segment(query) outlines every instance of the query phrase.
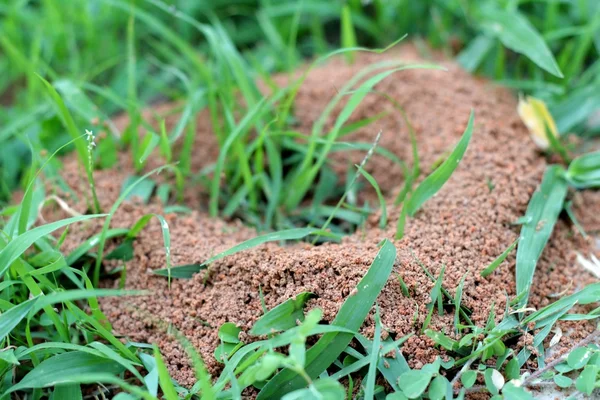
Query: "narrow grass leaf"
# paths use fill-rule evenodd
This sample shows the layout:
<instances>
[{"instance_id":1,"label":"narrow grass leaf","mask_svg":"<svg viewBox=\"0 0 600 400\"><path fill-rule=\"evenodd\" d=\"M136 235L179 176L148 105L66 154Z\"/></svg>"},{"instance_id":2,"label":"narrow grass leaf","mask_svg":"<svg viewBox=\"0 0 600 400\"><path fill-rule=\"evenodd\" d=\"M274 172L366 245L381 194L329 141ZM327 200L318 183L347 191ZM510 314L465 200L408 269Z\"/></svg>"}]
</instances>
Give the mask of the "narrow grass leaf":
<instances>
[{"instance_id":1,"label":"narrow grass leaf","mask_svg":"<svg viewBox=\"0 0 600 400\"><path fill-rule=\"evenodd\" d=\"M355 331L359 329L383 287L387 281L393 267L396 257L396 249L390 241L384 240L382 246L368 271L357 286L357 292L351 295L345 300L332 324L338 326ZM354 334L340 333L329 333L322 336L318 342L307 351L305 371L309 377L316 378L331 365L344 350L353 338ZM269 381L263 388L257 398L262 399L269 399L292 391L306 385L305 379L292 370L284 369Z\"/></svg>"},{"instance_id":2,"label":"narrow grass leaf","mask_svg":"<svg viewBox=\"0 0 600 400\"><path fill-rule=\"evenodd\" d=\"M356 47L357 43L356 38L354 27L352 21L352 16L350 8L346 3L342 8L341 17L341 42L342 48L351 48ZM355 56L353 52L346 52L345 55L348 63L353 63Z\"/></svg>"},{"instance_id":3,"label":"narrow grass leaf","mask_svg":"<svg viewBox=\"0 0 600 400\"><path fill-rule=\"evenodd\" d=\"M159 350L155 344L154 349L154 355L156 362L156 367L158 371L159 380L161 389L166 400L178 400L179 398L172 381L166 366L163 360Z\"/></svg>"},{"instance_id":4,"label":"narrow grass leaf","mask_svg":"<svg viewBox=\"0 0 600 400\"><path fill-rule=\"evenodd\" d=\"M236 253L253 248L260 245L268 242L292 240L296 240L301 239L310 235L317 235L331 237L337 237L329 232L315 228L307 227L305 228L296 228L268 233L245 241L235 246L212 257L195 267L191 266L179 267L175 267L171 269L172 277L187 278L191 278L193 274L199 271L209 264L215 261ZM155 274L164 276L168 271L164 269L154 271ZM185 271L177 269L179 268L185 268Z\"/></svg>"},{"instance_id":5,"label":"narrow grass leaf","mask_svg":"<svg viewBox=\"0 0 600 400\"><path fill-rule=\"evenodd\" d=\"M362 168L360 165L356 165L358 170L365 178L369 182L376 192L380 206L381 210L381 214L379 226L382 230L387 224L387 212L386 203L385 199L377 182L373 176Z\"/></svg>"},{"instance_id":6,"label":"narrow grass leaf","mask_svg":"<svg viewBox=\"0 0 600 400\"><path fill-rule=\"evenodd\" d=\"M512 250L516 247L519 240L517 239L499 256L487 267L479 274L483 277L486 277L490 275L493 271L495 271L501 263L505 260Z\"/></svg>"},{"instance_id":7,"label":"narrow grass leaf","mask_svg":"<svg viewBox=\"0 0 600 400\"><path fill-rule=\"evenodd\" d=\"M37 298L32 298L11 308L7 311L0 315L0 341L7 337L10 333L25 317L29 312L37 300Z\"/></svg>"},{"instance_id":8,"label":"narrow grass leaf","mask_svg":"<svg viewBox=\"0 0 600 400\"><path fill-rule=\"evenodd\" d=\"M380 352L381 334L381 324L379 312L379 308L376 304L375 325L375 331L373 340L373 344L371 350L369 366L368 371L366 378L366 385L364 391L364 400L372 400L374 397L376 376L377 370L377 366L379 359Z\"/></svg>"},{"instance_id":9,"label":"narrow grass leaf","mask_svg":"<svg viewBox=\"0 0 600 400\"><path fill-rule=\"evenodd\" d=\"M473 110L470 115L468 124L460 140L448 158L417 187L407 203L407 212L409 216L413 216L421 208L423 204L442 188L442 187L450 177L460 162L466 150L473 133L474 113Z\"/></svg>"},{"instance_id":10,"label":"narrow grass leaf","mask_svg":"<svg viewBox=\"0 0 600 400\"><path fill-rule=\"evenodd\" d=\"M77 382L77 380L72 380L72 375L78 375L88 373L98 373L117 374L121 373L124 369L121 365L110 359L78 351L72 351L53 356L43 361L26 375L16 384L9 389L9 392L30 388L42 388L64 383Z\"/></svg>"}]
</instances>

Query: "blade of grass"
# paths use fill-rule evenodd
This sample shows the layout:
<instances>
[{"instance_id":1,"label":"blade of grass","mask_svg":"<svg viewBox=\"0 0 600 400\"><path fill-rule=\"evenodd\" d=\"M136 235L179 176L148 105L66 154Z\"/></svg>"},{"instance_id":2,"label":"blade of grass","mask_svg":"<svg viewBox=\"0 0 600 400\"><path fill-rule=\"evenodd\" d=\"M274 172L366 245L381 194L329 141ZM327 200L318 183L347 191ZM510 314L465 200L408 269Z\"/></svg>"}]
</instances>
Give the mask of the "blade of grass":
<instances>
[{"instance_id":1,"label":"blade of grass","mask_svg":"<svg viewBox=\"0 0 600 400\"><path fill-rule=\"evenodd\" d=\"M78 129L72 116L61 97L52 85L42 77L38 75L39 79L43 82L47 89L49 95L57 109L61 119L72 139L76 139L80 137L80 130ZM93 166L91 160L91 154L86 146L85 142L76 140L75 144L81 164L85 169L92 196L95 212L100 213L100 207L96 192L93 176Z\"/></svg>"},{"instance_id":2,"label":"blade of grass","mask_svg":"<svg viewBox=\"0 0 600 400\"><path fill-rule=\"evenodd\" d=\"M507 257L510 253L517 245L519 241L519 239L517 239L501 254L491 263L482 271L481 270L480 275L484 278L488 276L499 267L499 266Z\"/></svg>"},{"instance_id":3,"label":"blade of grass","mask_svg":"<svg viewBox=\"0 0 600 400\"><path fill-rule=\"evenodd\" d=\"M329 232L315 228L307 227L305 228L296 228L268 233L245 241L227 250L217 254L200 264L196 266L187 266L185 272L186 278L191 278L193 274L199 271L209 264L215 261L236 253L253 248L260 245L268 242L292 240L296 240L301 239L310 235L317 235L331 237L337 237ZM183 277L179 272L178 267L171 268L172 276ZM153 272L158 275L167 276L168 272L165 268Z\"/></svg>"},{"instance_id":4,"label":"blade of grass","mask_svg":"<svg viewBox=\"0 0 600 400\"><path fill-rule=\"evenodd\" d=\"M541 68L562 79L563 75L550 50L540 34L523 15L515 11L511 12L502 10L495 8L485 8L481 14L483 23L488 29L489 33L499 38L506 47L512 50L525 55L529 58Z\"/></svg>"},{"instance_id":5,"label":"blade of grass","mask_svg":"<svg viewBox=\"0 0 600 400\"><path fill-rule=\"evenodd\" d=\"M107 216L107 214L93 214L69 218L40 226L32 229L16 237L7 244L0 252L0 276L4 274L14 261L18 258L32 245L41 238L61 228L74 223L96 218Z\"/></svg>"},{"instance_id":6,"label":"blade of grass","mask_svg":"<svg viewBox=\"0 0 600 400\"><path fill-rule=\"evenodd\" d=\"M127 187L120 195L111 208L108 214L102 229L99 240L98 253L96 259L94 268L93 283L97 288L100 278L100 272L106 238L107 236L112 218L119 207L129 194L136 186L138 184L153 174L157 174L161 171L168 168L172 168L172 165L167 165L165 166L159 167L147 173L138 179L132 184Z\"/></svg>"},{"instance_id":7,"label":"blade of grass","mask_svg":"<svg viewBox=\"0 0 600 400\"><path fill-rule=\"evenodd\" d=\"M382 230L387 224L387 214L386 203L385 199L377 182L373 176L366 171L359 165L355 165L360 173L365 177L365 179L369 182L376 192L380 205L381 210L381 214L379 226Z\"/></svg>"},{"instance_id":8,"label":"blade of grass","mask_svg":"<svg viewBox=\"0 0 600 400\"><path fill-rule=\"evenodd\" d=\"M474 111L471 111L468 124L460 140L448 158L417 187L406 204L408 216L413 216L421 208L423 204L442 188L442 187L450 177L460 162L466 150L473 133Z\"/></svg>"},{"instance_id":9,"label":"blade of grass","mask_svg":"<svg viewBox=\"0 0 600 400\"><path fill-rule=\"evenodd\" d=\"M518 308L526 307L537 262L553 230L554 226L563 207L568 187L564 175L564 170L559 166L551 166L546 169L540 187L533 195L528 205L525 215L527 223L523 225L521 229L516 259L516 291L518 295L524 293L518 304Z\"/></svg>"}]
</instances>

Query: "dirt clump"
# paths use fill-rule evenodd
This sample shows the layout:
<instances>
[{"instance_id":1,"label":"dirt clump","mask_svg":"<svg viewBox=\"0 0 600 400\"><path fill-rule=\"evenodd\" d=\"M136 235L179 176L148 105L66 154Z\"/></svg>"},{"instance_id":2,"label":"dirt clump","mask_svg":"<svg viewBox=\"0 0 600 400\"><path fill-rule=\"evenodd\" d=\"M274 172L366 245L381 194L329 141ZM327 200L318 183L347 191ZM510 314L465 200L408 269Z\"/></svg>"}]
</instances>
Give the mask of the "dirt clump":
<instances>
[{"instance_id":1,"label":"dirt clump","mask_svg":"<svg viewBox=\"0 0 600 400\"><path fill-rule=\"evenodd\" d=\"M472 321L483 327L493 306L498 320L502 317L508 296L515 296L514 253L489 277L483 278L478 274L518 237L520 228L513 223L524 214L528 201L540 181L546 162L534 146L516 112L514 95L484 80L470 76L451 61L440 62L448 71L425 69L408 70L395 73L375 88L401 104L416 132L423 178L447 155L464 131L471 109L476 110L473 138L461 164L441 191L429 201L414 218L408 218L404 239L394 242L399 253L391 277L378 299L383 324L395 339L413 332L401 349L411 367L419 367L445 352L420 332L433 283L420 266L421 262L436 278L444 265L443 287L453 294L460 280L465 277L463 304L472 310ZM186 386L196 382L186 354L174 336L167 333L164 326L170 325L186 336L200 352L211 373L216 375L222 366L211 355L218 344L217 329L223 322L234 322L246 332L262 314L259 289L269 309L304 290L318 295L307 306L323 308L325 321L331 321L341 305L370 266L382 238L393 238L399 210L390 204L403 183L402 171L385 159L376 156L368 166L389 198L391 219L386 230L377 228L377 215L371 218L365 229L343 239L342 243L313 246L301 243L283 248L271 243L214 262L208 270L188 280L174 280L169 290L166 279L152 275L150 271L166 266L160 226L155 220L135 239L134 258L127 263L126 289L151 289L152 296L101 299L101 305L117 332L131 340L159 344L174 378ZM569 223L560 220L538 264L529 304L537 309L552 302L555 293L569 294L596 280L575 262L575 249L590 254L592 247ZM166 214L172 238L171 258L174 265L197 263L252 236L256 233L240 224L209 218L200 208L189 215ZM338 89L365 66L387 59L419 59L414 49L405 52L361 55L353 66L338 58L312 71L300 89L294 111L301 131L307 132ZM388 115L343 139L347 141L373 141L379 129L382 133L381 145L409 163L413 163L407 126L392 104L371 93L352 116L352 122L385 111ZM97 189L104 206L111 206L118 195L123 179L131 173L129 156L121 156L118 168L96 173ZM216 150L208 124L200 112L193 162L195 171L213 160ZM113 226L128 227L149 211L161 213L162 207L156 201L149 205L127 203L115 215ZM585 195L573 204L584 225L591 214L592 225L597 226L598 204ZM434 314L430 327L454 338L453 313ZM570 323L559 346L566 346L592 328L590 322ZM73 246L98 231L101 223L91 222L72 232L67 246ZM71 164L65 166L66 183L85 193L84 184ZM365 155L359 152L338 154L334 160L345 167ZM361 331L372 337L374 320L370 314ZM398 274L409 288L410 298L402 295ZM580 204L595 211L579 213ZM245 332L241 340L253 340Z\"/></svg>"}]
</instances>

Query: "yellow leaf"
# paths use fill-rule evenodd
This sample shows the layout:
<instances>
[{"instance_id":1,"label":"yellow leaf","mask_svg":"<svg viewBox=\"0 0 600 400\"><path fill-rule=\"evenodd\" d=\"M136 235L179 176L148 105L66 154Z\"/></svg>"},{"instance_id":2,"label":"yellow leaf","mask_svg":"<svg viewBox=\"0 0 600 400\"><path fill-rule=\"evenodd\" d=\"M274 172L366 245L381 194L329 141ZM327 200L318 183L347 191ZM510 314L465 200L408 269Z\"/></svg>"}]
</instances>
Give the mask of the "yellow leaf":
<instances>
[{"instance_id":1,"label":"yellow leaf","mask_svg":"<svg viewBox=\"0 0 600 400\"><path fill-rule=\"evenodd\" d=\"M554 137L558 137L558 132L556 124L549 111L545 103L541 100L533 97L528 96L524 99L520 97L518 107L518 112L522 120L527 127L530 133L532 139L538 147L544 150L548 148L550 144L547 137L546 128Z\"/></svg>"}]
</instances>

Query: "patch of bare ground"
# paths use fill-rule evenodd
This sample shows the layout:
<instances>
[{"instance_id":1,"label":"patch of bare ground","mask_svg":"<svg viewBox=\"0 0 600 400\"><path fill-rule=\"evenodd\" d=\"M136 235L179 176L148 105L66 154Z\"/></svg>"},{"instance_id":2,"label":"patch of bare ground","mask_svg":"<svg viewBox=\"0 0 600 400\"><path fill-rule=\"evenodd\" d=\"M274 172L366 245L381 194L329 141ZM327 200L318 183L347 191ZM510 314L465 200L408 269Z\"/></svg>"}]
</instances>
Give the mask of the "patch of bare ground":
<instances>
[{"instance_id":1,"label":"patch of bare ground","mask_svg":"<svg viewBox=\"0 0 600 400\"><path fill-rule=\"evenodd\" d=\"M440 61L448 70L409 70L396 73L377 86L377 90L394 98L404 109L416 132L423 177L450 151L463 132L471 109L476 111L474 134L466 155L446 186L413 218L408 219L404 239L394 242L399 252L392 276L378 298L384 325L393 337L414 334L401 348L411 367L418 368L445 352L420 332L433 283L414 259L419 258L436 277L445 264L444 287L453 294L461 278L466 275L463 303L473 311L472 320L483 327L492 306L501 318L508 296L515 296L514 253L487 279L478 274L518 237L519 227L511 224L523 215L530 197L540 181L546 162L534 146L517 114L515 96L489 82L469 75L452 62ZM323 308L325 321L332 321L339 307L365 273L376 254L378 241L394 236L398 210L392 211L387 229L379 229L374 215L363 230L345 238L340 244L278 246L269 244L214 262L206 272L195 275L192 280L174 280L169 291L166 279L152 275L150 271L166 266L160 226L154 221L136 238L134 259L127 263L126 289L151 289L151 296L101 300L102 307L118 333L131 340L159 344L174 378L184 385L191 385L196 380L183 349L164 327L171 325L187 336L200 352L211 373L218 374L220 366L211 354L218 344L217 329L223 322L234 322L246 332L262 314L258 291L261 287L269 309L304 290L318 295L308 306ZM186 200L196 211L189 215L166 214L172 237L172 260L175 265L199 262L256 234L239 223L209 218L202 210L201 187L186 187ZM567 219L559 221L538 265L530 301L531 307L540 308L552 302L555 293L569 294L597 280L575 263L575 252L592 253L592 242L581 237ZM298 93L295 111L300 130L307 133L337 89L368 64L390 58L421 61L415 51L408 47L399 52L390 52L380 55L362 54L352 66L338 58L312 71ZM411 164L412 160L408 130L394 106L374 93L353 113L353 122L386 110L390 114L345 139L371 142L381 129L381 145ZM117 168L96 172L97 189L104 208L110 207L117 197L123 180L131 173L129 156L121 155ZM195 171L213 160L217 152L206 113L200 112L192 165ZM368 167L392 202L403 181L400 169L381 157L374 157ZM599 203L596 194L582 193L575 196L574 207L583 225L598 227ZM128 227L149 211L162 213L162 207L156 201L148 205L126 203L114 217L112 226ZM595 327L591 322L564 322L560 346L564 351ZM74 227L65 245L67 251L100 230L100 221ZM85 194L87 187L73 159L66 159L63 177L76 192ZM430 327L454 337L452 314L434 315ZM333 159L342 168L361 159L363 154L342 153ZM400 275L409 287L410 297L403 297L396 275ZM362 333L373 335L373 315L364 322ZM158 159L151 160L149 168L162 162ZM169 116L166 123L173 124L176 116ZM119 281L105 283L117 288ZM253 340L242 332L243 341ZM124 120L114 122L123 127Z\"/></svg>"}]
</instances>

